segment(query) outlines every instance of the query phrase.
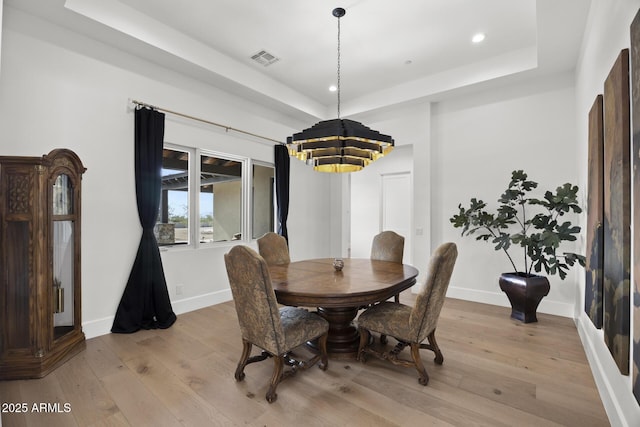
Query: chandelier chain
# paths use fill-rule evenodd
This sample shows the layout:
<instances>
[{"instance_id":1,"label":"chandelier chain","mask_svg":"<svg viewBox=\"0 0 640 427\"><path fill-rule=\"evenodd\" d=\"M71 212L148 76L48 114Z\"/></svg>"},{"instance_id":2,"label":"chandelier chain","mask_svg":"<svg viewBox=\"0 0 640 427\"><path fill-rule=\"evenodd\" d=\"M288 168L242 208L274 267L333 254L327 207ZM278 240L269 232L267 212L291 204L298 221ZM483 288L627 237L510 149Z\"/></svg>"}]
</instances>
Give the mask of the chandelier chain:
<instances>
[{"instance_id":1,"label":"chandelier chain","mask_svg":"<svg viewBox=\"0 0 640 427\"><path fill-rule=\"evenodd\" d=\"M340 119L340 115L341 93L341 83L340 66L341 58L340 53L341 55L340 44L340 17L338 17L337 45L337 118Z\"/></svg>"}]
</instances>

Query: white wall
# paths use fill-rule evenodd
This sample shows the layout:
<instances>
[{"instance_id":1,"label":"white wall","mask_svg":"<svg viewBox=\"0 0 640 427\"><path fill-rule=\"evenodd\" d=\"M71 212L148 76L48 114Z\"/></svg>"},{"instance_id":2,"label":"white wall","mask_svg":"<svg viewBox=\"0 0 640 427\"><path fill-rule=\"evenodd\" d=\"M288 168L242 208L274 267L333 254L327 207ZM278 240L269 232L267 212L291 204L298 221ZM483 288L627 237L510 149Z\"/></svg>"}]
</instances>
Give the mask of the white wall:
<instances>
[{"instance_id":1,"label":"white wall","mask_svg":"<svg viewBox=\"0 0 640 427\"><path fill-rule=\"evenodd\" d=\"M602 93L605 79L621 49L630 47L629 27L640 6L640 0L612 0L606 2L592 1L588 23L582 50L576 73L576 105L578 141L578 153L580 160L579 180L582 188L586 188L587 170L588 112L596 96ZM621 375L604 343L603 331L595 328L582 308L584 304L584 277L581 278L576 299L576 322L597 384L612 425L631 426L640 426L640 406L632 395L632 375ZM631 337L639 333L633 329L633 317L632 315ZM638 189L633 190L634 197L638 197ZM632 284L639 279L632 277ZM629 298L632 305L634 298ZM632 224L633 229L639 225ZM639 255L633 254L634 259Z\"/></svg>"},{"instance_id":2,"label":"white wall","mask_svg":"<svg viewBox=\"0 0 640 427\"><path fill-rule=\"evenodd\" d=\"M458 203L467 206L471 197L478 197L493 207L509 183L512 170L524 169L531 179L539 183L539 190L553 190L566 182L577 183L578 163L575 146L575 97L572 76L568 74L537 80L526 85L508 86L437 103L432 108L432 154L433 158L432 241L453 241L458 244L459 254L448 295L455 297L505 306L509 306L507 298L499 289L498 280L500 273L514 270L504 253L495 251L489 243L476 241L474 237L460 237L460 229L454 229L449 219L458 211ZM550 277L551 291L539 306L539 311L572 317L577 283L576 274L584 274L579 267L563 281L556 277ZM515 249L510 251L519 268L523 269L521 250ZM572 250L575 246L569 245L565 249Z\"/></svg>"},{"instance_id":3,"label":"white wall","mask_svg":"<svg viewBox=\"0 0 640 427\"><path fill-rule=\"evenodd\" d=\"M82 206L82 313L85 332L89 337L108 332L135 257L141 234L135 199L133 141L134 118L127 99L135 99L284 141L288 135L311 124L295 123L290 119L124 53L118 50L54 26L10 8L4 8L2 70L0 77L0 152L4 155L40 156L57 147L66 147L76 152L87 168L83 181ZM178 313L231 298L222 255L232 246L232 242L200 250L180 249L162 252L163 263L174 310ZM300 162L292 160L291 203L289 221L290 248L294 259L329 255L329 205L326 201L330 182L327 176L314 173ZM247 156L273 163L272 144L167 114L165 141ZM183 286L183 294L177 297L174 287L179 284Z\"/></svg>"},{"instance_id":4,"label":"white wall","mask_svg":"<svg viewBox=\"0 0 640 427\"><path fill-rule=\"evenodd\" d=\"M2 28L3 16L2 18L3 12L3 0L0 0L0 70L1 72L2 56L2 52L1 54L2 48Z\"/></svg>"}]
</instances>

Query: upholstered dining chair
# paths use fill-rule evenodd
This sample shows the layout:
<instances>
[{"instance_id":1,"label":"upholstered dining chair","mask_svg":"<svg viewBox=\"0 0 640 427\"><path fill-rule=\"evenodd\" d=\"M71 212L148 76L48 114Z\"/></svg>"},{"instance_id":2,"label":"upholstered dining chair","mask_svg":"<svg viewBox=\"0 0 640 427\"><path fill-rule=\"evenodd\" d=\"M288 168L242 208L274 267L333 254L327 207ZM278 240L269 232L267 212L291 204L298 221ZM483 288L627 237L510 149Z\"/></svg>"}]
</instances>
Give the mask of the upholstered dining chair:
<instances>
[{"instance_id":1,"label":"upholstered dining chair","mask_svg":"<svg viewBox=\"0 0 640 427\"><path fill-rule=\"evenodd\" d=\"M268 265L286 264L290 263L290 258L287 241L283 236L273 232L267 232L257 240L259 254L264 258Z\"/></svg>"},{"instance_id":2,"label":"upholstered dining chair","mask_svg":"<svg viewBox=\"0 0 640 427\"><path fill-rule=\"evenodd\" d=\"M404 241L404 237L392 231L388 230L382 232L375 236L372 242L371 253L370 258L373 260L378 260L402 263L403 261ZM399 293L394 296L395 302L399 302Z\"/></svg>"},{"instance_id":3,"label":"upholstered dining chair","mask_svg":"<svg viewBox=\"0 0 640 427\"><path fill-rule=\"evenodd\" d=\"M413 307L393 302L385 302L375 305L361 313L357 321L360 334L360 341L357 358L364 363L366 359L366 354L372 354L380 359L387 360L396 365L407 367L415 367L419 375L419 383L427 386L429 378L420 356L420 349L429 349L435 353L435 364L442 364L444 359L441 351L435 339L435 332L441 310L457 256L457 248L455 243L448 242L441 245L432 254L428 268L423 289L417 296ZM369 339L370 333L374 331L383 334L393 337L399 342L391 351L383 351L374 348ZM399 354L406 346L410 347L412 360L400 359ZM428 344L422 342L428 338Z\"/></svg>"},{"instance_id":4,"label":"upholstered dining chair","mask_svg":"<svg viewBox=\"0 0 640 427\"><path fill-rule=\"evenodd\" d=\"M233 247L225 256L225 263L242 336L243 350L235 372L235 379L240 382L245 378L244 369L246 365L272 357L274 361L274 369L266 396L266 400L271 403L277 399L276 388L282 380L314 365L320 359L320 368L325 371L329 365L326 346L329 326L328 322L317 314L301 308L283 307L279 309L266 261L252 249L246 246L239 245ZM317 339L320 353L306 361L297 361L289 357L292 350L308 341ZM262 349L262 354L250 357L253 344ZM284 372L284 363L292 367Z\"/></svg>"}]
</instances>

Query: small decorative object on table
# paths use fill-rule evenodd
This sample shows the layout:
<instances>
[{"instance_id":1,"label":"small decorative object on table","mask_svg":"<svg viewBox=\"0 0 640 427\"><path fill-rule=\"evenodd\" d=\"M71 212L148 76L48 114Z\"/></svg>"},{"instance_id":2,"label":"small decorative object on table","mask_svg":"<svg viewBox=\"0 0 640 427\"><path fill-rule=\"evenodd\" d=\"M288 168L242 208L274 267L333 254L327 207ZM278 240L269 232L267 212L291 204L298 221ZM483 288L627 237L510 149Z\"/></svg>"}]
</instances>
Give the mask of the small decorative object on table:
<instances>
[{"instance_id":1,"label":"small decorative object on table","mask_svg":"<svg viewBox=\"0 0 640 427\"><path fill-rule=\"evenodd\" d=\"M335 258L333 264L333 266L336 271L340 271L342 270L344 266L344 262L342 258Z\"/></svg>"}]
</instances>

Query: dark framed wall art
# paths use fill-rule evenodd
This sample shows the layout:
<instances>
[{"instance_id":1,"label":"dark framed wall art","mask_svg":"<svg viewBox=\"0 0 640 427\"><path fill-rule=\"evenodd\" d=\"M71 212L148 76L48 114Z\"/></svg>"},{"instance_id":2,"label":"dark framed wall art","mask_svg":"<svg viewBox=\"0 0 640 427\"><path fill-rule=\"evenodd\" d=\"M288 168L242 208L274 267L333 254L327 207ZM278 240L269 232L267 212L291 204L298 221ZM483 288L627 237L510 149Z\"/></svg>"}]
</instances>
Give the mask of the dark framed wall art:
<instances>
[{"instance_id":1,"label":"dark framed wall art","mask_svg":"<svg viewBox=\"0 0 640 427\"><path fill-rule=\"evenodd\" d=\"M630 124L629 73L629 50L624 48L619 55L605 81L604 90L604 197L603 235L604 241L603 285L604 313L603 326L605 342L621 373L627 375L629 371L630 317L630 251L631 247L630 230L631 211L630 205Z\"/></svg>"},{"instance_id":2,"label":"dark framed wall art","mask_svg":"<svg viewBox=\"0 0 640 427\"><path fill-rule=\"evenodd\" d=\"M588 183L587 206L587 240L585 294L585 310L592 322L598 329L602 328L603 310L603 225L604 206L603 157L604 153L603 108L603 96L598 94L589 112L588 121Z\"/></svg>"},{"instance_id":3,"label":"dark framed wall art","mask_svg":"<svg viewBox=\"0 0 640 427\"><path fill-rule=\"evenodd\" d=\"M633 317L634 333L633 342L633 364L632 375L633 393L636 400L640 404L640 255L640 200L640 11L632 21L630 33L631 37L631 84L632 114L632 147L633 185L634 191L632 205L632 213L634 226L633 245L634 255L633 266L633 288L634 292Z\"/></svg>"}]
</instances>

